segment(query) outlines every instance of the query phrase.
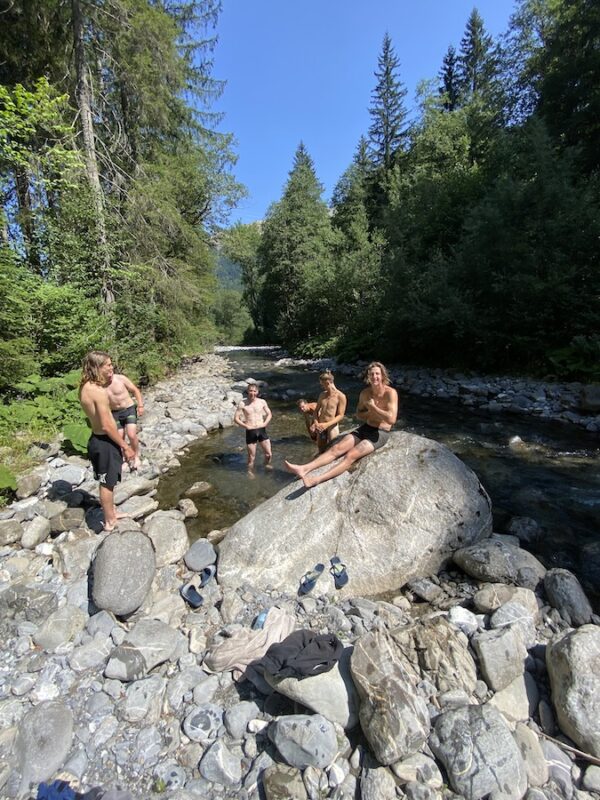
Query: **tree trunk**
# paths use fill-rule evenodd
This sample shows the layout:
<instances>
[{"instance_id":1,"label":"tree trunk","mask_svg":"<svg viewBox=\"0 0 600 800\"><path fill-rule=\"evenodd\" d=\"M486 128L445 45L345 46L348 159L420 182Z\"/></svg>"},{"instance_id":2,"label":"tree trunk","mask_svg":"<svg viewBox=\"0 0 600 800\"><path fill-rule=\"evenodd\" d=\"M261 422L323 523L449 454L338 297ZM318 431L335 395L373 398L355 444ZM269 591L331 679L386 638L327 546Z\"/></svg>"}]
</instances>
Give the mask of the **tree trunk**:
<instances>
[{"instance_id":1,"label":"tree trunk","mask_svg":"<svg viewBox=\"0 0 600 800\"><path fill-rule=\"evenodd\" d=\"M29 177L26 169L22 167L18 167L15 171L15 182L16 192L19 210L19 222L23 237L27 260L31 268L40 273L40 258L36 240Z\"/></svg>"},{"instance_id":2,"label":"tree trunk","mask_svg":"<svg viewBox=\"0 0 600 800\"><path fill-rule=\"evenodd\" d=\"M72 8L75 62L77 83L76 88L76 96L80 117L86 164L86 171L95 209L97 233L101 262L101 293L104 304L107 308L115 301L110 274L110 261L107 238L104 199L101 187L96 153L92 111L91 106L91 92L88 78L84 40L84 26L80 0L71 0Z\"/></svg>"}]
</instances>

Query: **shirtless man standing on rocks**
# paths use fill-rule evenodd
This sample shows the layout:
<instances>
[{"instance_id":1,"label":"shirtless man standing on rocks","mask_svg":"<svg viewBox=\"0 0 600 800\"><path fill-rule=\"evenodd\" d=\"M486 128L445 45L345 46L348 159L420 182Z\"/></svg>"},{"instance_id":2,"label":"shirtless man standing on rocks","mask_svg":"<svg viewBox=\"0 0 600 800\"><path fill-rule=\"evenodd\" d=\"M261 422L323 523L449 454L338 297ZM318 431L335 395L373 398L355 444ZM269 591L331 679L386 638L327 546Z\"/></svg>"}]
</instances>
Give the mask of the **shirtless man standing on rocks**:
<instances>
[{"instance_id":1,"label":"shirtless man standing on rocks","mask_svg":"<svg viewBox=\"0 0 600 800\"><path fill-rule=\"evenodd\" d=\"M396 390L391 387L387 371L381 362L372 362L367 369L366 380L368 387L361 392L358 403L356 416L364 423L355 430L344 435L327 450L305 465L298 465L285 461L286 468L302 480L305 486L309 488L344 473L358 460L385 445L389 438L389 432L397 420L398 410L398 396ZM319 476L311 476L311 472L334 461L343 456L341 461Z\"/></svg>"},{"instance_id":2,"label":"shirtless man standing on rocks","mask_svg":"<svg viewBox=\"0 0 600 800\"><path fill-rule=\"evenodd\" d=\"M323 453L334 439L339 436L339 424L345 416L347 401L346 395L335 387L333 374L329 369L319 375L319 380L323 391L319 395L314 416L315 420L313 426L317 436L317 442L319 453Z\"/></svg>"},{"instance_id":3,"label":"shirtless man standing on rocks","mask_svg":"<svg viewBox=\"0 0 600 800\"><path fill-rule=\"evenodd\" d=\"M246 430L246 441L248 457L248 471L253 472L257 442L265 454L265 469L272 469L271 461L272 457L271 444L266 428L272 418L272 414L265 400L258 397L258 384L250 383L247 388L247 398L241 402L236 411L234 418L235 423Z\"/></svg>"},{"instance_id":4,"label":"shirtless man standing on rocks","mask_svg":"<svg viewBox=\"0 0 600 800\"><path fill-rule=\"evenodd\" d=\"M144 405L142 395L138 387L124 374L115 373L106 390L108 394L112 414L123 439L127 436L135 454L133 459L130 463L130 469L137 470L141 466L140 451L140 444L137 432L137 418L142 416L144 412ZM132 397L132 393L135 398L135 403Z\"/></svg>"},{"instance_id":5,"label":"shirtless man standing on rocks","mask_svg":"<svg viewBox=\"0 0 600 800\"><path fill-rule=\"evenodd\" d=\"M99 481L99 492L100 502L104 516L104 530L110 533L115 527L119 519L129 515L117 513L114 502L114 487L120 481L123 459L133 459L135 454L132 448L122 439L111 411L107 389L113 378L113 367L111 357L106 353L99 351L92 351L87 354L82 363L82 374L79 391L80 403L89 421L92 431L88 444L88 454L94 470L94 475Z\"/></svg>"}]
</instances>

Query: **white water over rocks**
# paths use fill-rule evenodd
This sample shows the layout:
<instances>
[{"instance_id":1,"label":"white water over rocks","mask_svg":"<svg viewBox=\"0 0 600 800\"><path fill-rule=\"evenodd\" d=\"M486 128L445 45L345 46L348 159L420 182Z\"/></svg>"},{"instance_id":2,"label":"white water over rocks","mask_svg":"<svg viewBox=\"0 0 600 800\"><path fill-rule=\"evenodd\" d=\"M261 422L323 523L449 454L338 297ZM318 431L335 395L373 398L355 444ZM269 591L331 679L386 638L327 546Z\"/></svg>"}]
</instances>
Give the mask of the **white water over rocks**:
<instances>
[{"instance_id":1,"label":"white water over rocks","mask_svg":"<svg viewBox=\"0 0 600 800\"><path fill-rule=\"evenodd\" d=\"M147 413L143 421L144 469L139 477L128 476L119 490L122 503L138 502L138 520L121 524L119 534L96 534L96 485L86 461L54 450L21 486L20 499L0 513L0 797L29 798L28 784L61 776L83 792L95 786L123 789L118 800L169 797L173 800L294 797L346 799L492 797L597 798L598 766L559 748L566 743L597 754L600 677L595 667L600 637L599 618L588 612L576 581L563 576L551 599L545 594L542 570L510 538L494 537L493 551L463 552L463 564L477 573L473 578L451 564L438 572L435 561L423 561L406 586L404 566L388 601L362 596L359 562L349 563L350 583L342 595L324 575L311 595L298 597L290 584L279 588L248 577L234 588L222 581L216 551L185 553L180 511L152 514L155 479L189 443L217 425L230 425L237 400L226 361L210 355L145 393ZM256 615L275 606L293 617L296 628L337 634L344 644L344 680L318 676L286 684L295 704L262 678L258 668L238 684L230 672L210 674L205 662L214 646L247 638ZM127 617L97 608L90 600L92 566L99 545L128 534L144 538L155 558L145 595ZM395 458L393 449L375 456L353 475L320 486L323 519L339 513L336 504L343 497L348 508L362 491L360 511L377 516L360 481L384 459ZM204 605L192 612L179 595L179 589L206 560L217 560L217 574L202 590ZM132 597L142 584L132 552L124 551L113 568L118 599ZM275 533L267 548L247 559L278 562L286 555ZM330 712L333 680L336 694L348 687L347 713ZM351 729L357 701L364 740ZM424 506L418 513L424 530L433 508ZM402 556L387 550L387 573ZM438 542L446 558L459 542ZM305 567L322 556L315 543ZM290 524L282 507L279 529ZM456 494L449 493L447 503L457 507Z\"/></svg>"}]
</instances>

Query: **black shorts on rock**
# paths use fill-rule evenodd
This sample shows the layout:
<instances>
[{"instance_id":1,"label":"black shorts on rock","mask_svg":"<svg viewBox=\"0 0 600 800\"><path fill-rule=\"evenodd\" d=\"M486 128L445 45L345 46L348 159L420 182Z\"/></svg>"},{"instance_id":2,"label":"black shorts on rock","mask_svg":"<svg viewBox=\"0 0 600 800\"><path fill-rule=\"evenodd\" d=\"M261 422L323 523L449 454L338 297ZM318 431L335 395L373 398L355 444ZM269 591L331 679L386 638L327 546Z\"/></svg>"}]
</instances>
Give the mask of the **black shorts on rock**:
<instances>
[{"instance_id":1,"label":"black shorts on rock","mask_svg":"<svg viewBox=\"0 0 600 800\"><path fill-rule=\"evenodd\" d=\"M123 428L129 424L137 424L137 407L133 405L123 409L113 410L112 415L116 423L118 428Z\"/></svg>"},{"instance_id":2,"label":"black shorts on rock","mask_svg":"<svg viewBox=\"0 0 600 800\"><path fill-rule=\"evenodd\" d=\"M357 440L357 443L364 440L368 440L374 445L374 449L376 450L384 446L387 442L389 440L390 432L364 423L359 428L349 433Z\"/></svg>"},{"instance_id":3,"label":"black shorts on rock","mask_svg":"<svg viewBox=\"0 0 600 800\"><path fill-rule=\"evenodd\" d=\"M264 441L269 440L269 437L265 427L261 428L253 429L246 429L246 444L255 444Z\"/></svg>"},{"instance_id":4,"label":"black shorts on rock","mask_svg":"<svg viewBox=\"0 0 600 800\"><path fill-rule=\"evenodd\" d=\"M92 434L88 442L88 455L94 470L94 475L101 485L111 489L121 480L121 474L123 459L121 448L117 445L106 435L102 435Z\"/></svg>"}]
</instances>

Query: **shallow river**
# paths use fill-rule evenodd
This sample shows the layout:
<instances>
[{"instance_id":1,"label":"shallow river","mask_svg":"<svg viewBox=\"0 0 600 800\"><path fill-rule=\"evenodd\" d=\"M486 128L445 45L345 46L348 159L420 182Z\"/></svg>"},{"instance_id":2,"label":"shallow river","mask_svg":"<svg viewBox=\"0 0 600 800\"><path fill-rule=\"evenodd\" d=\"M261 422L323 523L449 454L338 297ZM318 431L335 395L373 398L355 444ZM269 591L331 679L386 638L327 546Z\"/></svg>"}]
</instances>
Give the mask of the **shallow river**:
<instances>
[{"instance_id":1,"label":"shallow river","mask_svg":"<svg viewBox=\"0 0 600 800\"><path fill-rule=\"evenodd\" d=\"M401 413L396 427L438 440L446 445L476 472L492 499L496 531L503 532L511 515L530 516L543 525L544 533L532 550L548 566L561 566L575 571L598 608L600 597L600 438L576 428L527 417L481 414L448 401L436 401L401 395ZM190 447L189 453L180 457L181 467L162 476L157 493L161 508L173 508L194 481L208 481L214 489L193 499L200 511L198 518L187 522L191 540L212 530L229 526L294 479L283 468L284 458L296 463L309 460L315 449L306 434L303 420L295 405L300 395L314 401L319 391L318 374L308 369L276 366L273 352L262 350L239 350L228 353L236 379L251 377L269 383L265 396L274 414L269 429L273 450L273 471L265 471L259 449L254 477L247 473L243 430L237 427L216 431ZM336 383L348 396L349 413L354 411L362 383L340 375ZM508 443L513 436L520 436L524 444L516 447ZM341 430L353 428L351 416ZM282 400L287 391L294 394Z\"/></svg>"}]
</instances>

